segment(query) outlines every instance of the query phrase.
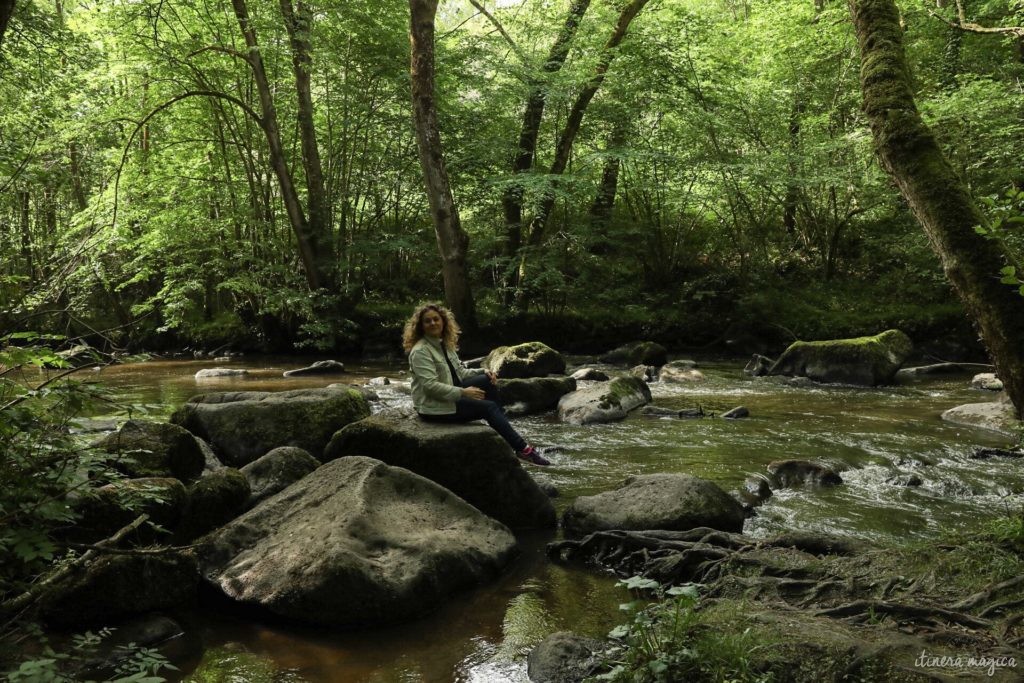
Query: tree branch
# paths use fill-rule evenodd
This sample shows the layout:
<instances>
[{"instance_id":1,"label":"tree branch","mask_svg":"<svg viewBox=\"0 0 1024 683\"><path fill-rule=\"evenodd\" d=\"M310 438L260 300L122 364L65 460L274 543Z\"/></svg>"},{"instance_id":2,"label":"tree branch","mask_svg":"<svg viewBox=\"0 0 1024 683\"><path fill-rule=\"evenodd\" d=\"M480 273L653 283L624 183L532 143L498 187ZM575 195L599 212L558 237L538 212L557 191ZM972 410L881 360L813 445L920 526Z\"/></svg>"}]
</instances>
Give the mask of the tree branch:
<instances>
[{"instance_id":1,"label":"tree branch","mask_svg":"<svg viewBox=\"0 0 1024 683\"><path fill-rule=\"evenodd\" d=\"M528 64L528 59L526 55L510 36L499 21L477 0L470 0L470 2L479 12L485 16L502 36L523 64Z\"/></svg>"},{"instance_id":2,"label":"tree branch","mask_svg":"<svg viewBox=\"0 0 1024 683\"><path fill-rule=\"evenodd\" d=\"M976 23L967 20L965 11L962 0L956 0L957 12L958 21L952 21L944 17L930 9L927 10L928 14L953 28L966 32L982 34L1006 34L1013 35L1024 38L1024 27L986 27Z\"/></svg>"}]
</instances>

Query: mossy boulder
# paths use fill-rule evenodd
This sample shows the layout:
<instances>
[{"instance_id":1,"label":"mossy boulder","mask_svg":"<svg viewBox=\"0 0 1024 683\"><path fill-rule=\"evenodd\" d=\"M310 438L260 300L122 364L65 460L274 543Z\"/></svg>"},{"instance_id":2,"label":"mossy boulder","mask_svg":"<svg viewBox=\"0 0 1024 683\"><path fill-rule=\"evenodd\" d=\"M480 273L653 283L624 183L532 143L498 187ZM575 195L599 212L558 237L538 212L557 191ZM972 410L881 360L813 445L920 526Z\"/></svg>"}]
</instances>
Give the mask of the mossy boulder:
<instances>
[{"instance_id":1,"label":"mossy boulder","mask_svg":"<svg viewBox=\"0 0 1024 683\"><path fill-rule=\"evenodd\" d=\"M529 654L527 660L527 668L529 680L534 683L581 683L599 672L601 665L601 655L607 647L605 643L596 639L583 637L567 631L560 631L550 635L538 644Z\"/></svg>"},{"instance_id":2,"label":"mossy boulder","mask_svg":"<svg viewBox=\"0 0 1024 683\"><path fill-rule=\"evenodd\" d=\"M93 541L106 538L130 523L141 514L148 514L150 522L168 530L177 528L188 501L187 489L179 479L167 477L155 477L121 480L99 487L85 494L73 504L81 518L69 534L71 538L84 541ZM154 532L148 527L142 527L136 533L136 539L146 541L155 540Z\"/></svg>"},{"instance_id":3,"label":"mossy boulder","mask_svg":"<svg viewBox=\"0 0 1024 683\"><path fill-rule=\"evenodd\" d=\"M313 471L319 466L320 462L304 449L293 447L278 447L240 469L250 484L251 493L248 506L251 507L284 489Z\"/></svg>"},{"instance_id":4,"label":"mossy boulder","mask_svg":"<svg viewBox=\"0 0 1024 683\"><path fill-rule=\"evenodd\" d=\"M645 341L638 341L621 346L599 357L600 362L605 363L630 366L643 365L661 366L667 363L667 351L664 346L655 342Z\"/></svg>"},{"instance_id":5,"label":"mossy boulder","mask_svg":"<svg viewBox=\"0 0 1024 683\"><path fill-rule=\"evenodd\" d=\"M197 478L203 471L205 464L204 450L198 439L186 429L173 424L128 420L116 431L97 441L95 445L98 449L115 456L113 464L116 468L131 477L172 477L187 481Z\"/></svg>"},{"instance_id":6,"label":"mossy boulder","mask_svg":"<svg viewBox=\"0 0 1024 683\"><path fill-rule=\"evenodd\" d=\"M189 499L177 532L177 538L181 541L190 541L229 522L247 509L250 496L250 486L244 474L235 468L226 467L208 473L190 487L188 491Z\"/></svg>"},{"instance_id":7,"label":"mossy boulder","mask_svg":"<svg viewBox=\"0 0 1024 683\"><path fill-rule=\"evenodd\" d=\"M108 626L112 619L154 610L179 607L195 598L200 577L196 559L189 554L170 552L157 554L137 555L103 555L86 566L83 571L72 572L59 581L53 589L45 592L40 602L40 614L46 622L56 626L89 625Z\"/></svg>"},{"instance_id":8,"label":"mossy boulder","mask_svg":"<svg viewBox=\"0 0 1024 683\"><path fill-rule=\"evenodd\" d=\"M817 382L849 384L863 386L874 386L892 383L897 370L912 351L912 341L900 330L889 330L874 336L836 340L808 342L793 342L768 370L768 375L780 375L806 377Z\"/></svg>"},{"instance_id":9,"label":"mossy boulder","mask_svg":"<svg viewBox=\"0 0 1024 683\"><path fill-rule=\"evenodd\" d=\"M565 360L560 353L540 341L534 341L512 346L503 346L493 349L482 362L482 367L495 373L500 378L507 379L537 377L544 377L550 374L564 374L566 366Z\"/></svg>"},{"instance_id":10,"label":"mossy boulder","mask_svg":"<svg viewBox=\"0 0 1024 683\"><path fill-rule=\"evenodd\" d=\"M661 473L631 477L619 488L592 496L583 496L576 499L563 514L563 526L567 535L580 535L609 530L670 530L683 531L699 527L707 527L724 531L740 532L742 528L745 514L742 506L713 482L683 474Z\"/></svg>"},{"instance_id":11,"label":"mossy boulder","mask_svg":"<svg viewBox=\"0 0 1024 683\"><path fill-rule=\"evenodd\" d=\"M648 403L652 400L650 389L642 379L631 377L619 377L608 382L581 389L565 395L558 402L558 413L560 421L575 424L582 424L611 422L621 420L632 410Z\"/></svg>"},{"instance_id":12,"label":"mossy boulder","mask_svg":"<svg viewBox=\"0 0 1024 683\"><path fill-rule=\"evenodd\" d=\"M443 603L455 592L480 584L498 574L517 553L516 541L510 531L449 491L423 477L367 457L352 456L330 462L276 496L271 497L226 526L203 538L197 550L204 579L231 599L297 621L341 627L354 627L407 621Z\"/></svg>"},{"instance_id":13,"label":"mossy boulder","mask_svg":"<svg viewBox=\"0 0 1024 683\"><path fill-rule=\"evenodd\" d=\"M309 389L280 392L235 392L201 395L193 398L172 415L171 422L182 426L210 443L221 461L233 467L244 466L279 446L297 446L315 455L321 453L333 434L339 429L370 414L369 404L362 393L352 388L339 386L335 388Z\"/></svg>"},{"instance_id":14,"label":"mossy boulder","mask_svg":"<svg viewBox=\"0 0 1024 683\"><path fill-rule=\"evenodd\" d=\"M538 413L554 409L563 395L576 390L576 380L570 377L540 377L520 379L502 379L498 381L499 401L509 415L524 415Z\"/></svg>"},{"instance_id":15,"label":"mossy boulder","mask_svg":"<svg viewBox=\"0 0 1024 683\"><path fill-rule=\"evenodd\" d=\"M324 460L329 461L348 456L363 455L378 459L390 465L402 467L441 485L491 517L514 529L550 528L556 525L556 516L550 500L522 467L507 444L489 427L476 424L452 425L425 422L416 418L389 418L377 415L347 426L336 434L324 452Z\"/></svg>"}]
</instances>

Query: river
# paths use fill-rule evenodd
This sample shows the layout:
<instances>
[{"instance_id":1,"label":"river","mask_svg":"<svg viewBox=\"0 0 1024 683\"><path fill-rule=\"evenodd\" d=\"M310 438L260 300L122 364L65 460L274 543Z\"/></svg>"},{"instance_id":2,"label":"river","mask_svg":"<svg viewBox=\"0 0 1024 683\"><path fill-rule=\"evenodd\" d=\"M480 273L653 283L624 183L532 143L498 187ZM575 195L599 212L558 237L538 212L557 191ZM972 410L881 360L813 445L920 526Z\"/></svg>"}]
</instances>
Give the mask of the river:
<instances>
[{"instance_id":1,"label":"river","mask_svg":"<svg viewBox=\"0 0 1024 683\"><path fill-rule=\"evenodd\" d=\"M749 419L657 419L634 415L617 424L568 426L547 415L516 419L515 426L535 444L560 447L549 455L553 465L545 470L562 493L555 501L559 514L574 498L613 488L629 475L659 472L682 472L706 478L731 491L775 459L800 458L823 462L840 471L845 483L834 488L778 490L745 525L745 533L763 537L784 529L817 530L882 543L935 538L945 529L968 528L984 519L1020 509L1024 501L1024 469L1013 459L972 460L974 447L1010 445L1008 439L992 432L946 424L938 418L943 410L964 403L990 400L992 395L968 388L969 376L924 379L907 385L872 389L820 386L794 386L775 378L745 378L740 361L700 363L705 382L651 385L655 405L676 408L702 407L708 413L720 413L739 404L751 410ZM520 536L523 555L497 583L454 598L438 611L411 624L357 633L296 626L235 611L208 595L181 617L188 634L164 649L179 670L170 680L250 683L295 681L351 683L526 682L525 656L534 644L558 629L600 637L621 620L617 605L627 597L611 575L547 563L542 552L553 533ZM278 390L323 386L337 381L361 383L379 375L402 381L402 366L353 363L341 378L283 378L281 372L308 364L308 358L248 357L227 363L207 361L156 361L107 367L95 374L136 417L161 420L190 396L211 391ZM196 382L195 371L215 366L248 368L246 377ZM410 401L405 394L385 385L373 410ZM894 477L918 474L923 485L912 487L893 484Z\"/></svg>"}]
</instances>

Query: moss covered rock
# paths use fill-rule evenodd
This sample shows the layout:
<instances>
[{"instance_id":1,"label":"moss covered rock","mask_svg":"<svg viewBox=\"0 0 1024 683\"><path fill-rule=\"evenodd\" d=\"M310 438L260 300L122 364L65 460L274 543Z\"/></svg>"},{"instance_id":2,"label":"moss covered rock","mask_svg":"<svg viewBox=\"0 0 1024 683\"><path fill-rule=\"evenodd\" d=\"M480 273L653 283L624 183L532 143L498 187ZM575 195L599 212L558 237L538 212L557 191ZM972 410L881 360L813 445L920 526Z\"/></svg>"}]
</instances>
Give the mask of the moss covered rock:
<instances>
[{"instance_id":1,"label":"moss covered rock","mask_svg":"<svg viewBox=\"0 0 1024 683\"><path fill-rule=\"evenodd\" d=\"M605 354L598 359L602 362L606 363L632 366L643 365L661 366L667 363L667 351L664 346L654 342L646 341L640 341L621 346Z\"/></svg>"},{"instance_id":2,"label":"moss covered rock","mask_svg":"<svg viewBox=\"0 0 1024 683\"><path fill-rule=\"evenodd\" d=\"M116 431L105 436L95 444L97 448L115 456L114 466L131 477L173 477L186 481L194 479L202 473L205 463L205 458L202 445L193 434L178 425L129 420Z\"/></svg>"},{"instance_id":3,"label":"moss covered rock","mask_svg":"<svg viewBox=\"0 0 1024 683\"><path fill-rule=\"evenodd\" d=\"M566 364L562 355L542 342L534 341L512 346L503 346L493 349L482 362L482 367L496 373L498 377L508 379L515 378L544 377L550 374L561 374L565 372Z\"/></svg>"},{"instance_id":4,"label":"moss covered rock","mask_svg":"<svg viewBox=\"0 0 1024 683\"><path fill-rule=\"evenodd\" d=\"M524 415L553 410L562 396L576 390L576 380L570 377L539 377L520 379L501 379L498 384L500 402L509 415Z\"/></svg>"},{"instance_id":5,"label":"moss covered rock","mask_svg":"<svg viewBox=\"0 0 1024 683\"><path fill-rule=\"evenodd\" d=\"M277 392L238 392L202 395L193 398L172 415L171 422L182 426L211 444L221 461L235 467L244 466L279 446L297 446L318 457L337 429L370 415L369 405L365 397L355 389L340 386L335 388L311 389Z\"/></svg>"},{"instance_id":6,"label":"moss covered rock","mask_svg":"<svg viewBox=\"0 0 1024 683\"><path fill-rule=\"evenodd\" d=\"M119 480L90 491L77 500L74 505L81 518L69 535L77 540L92 541L106 538L130 523L141 514L147 514L152 523L169 530L176 529L189 499L185 485L178 479L166 477ZM147 541L155 539L154 532L147 527L142 527L136 534L137 539Z\"/></svg>"},{"instance_id":7,"label":"moss covered rock","mask_svg":"<svg viewBox=\"0 0 1024 683\"><path fill-rule=\"evenodd\" d=\"M563 526L567 534L582 535L604 530L686 530L698 527L707 527L724 531L742 531L744 512L740 504L714 483L689 475L663 473L630 477L620 488L591 496L583 496L576 499L563 515Z\"/></svg>"},{"instance_id":8,"label":"moss covered rock","mask_svg":"<svg viewBox=\"0 0 1024 683\"><path fill-rule=\"evenodd\" d=\"M635 377L620 377L608 382L581 389L563 396L558 403L558 414L561 421L573 424L582 424L611 422L623 419L632 410L648 403L652 400L650 389L643 380Z\"/></svg>"},{"instance_id":9,"label":"moss covered rock","mask_svg":"<svg viewBox=\"0 0 1024 683\"><path fill-rule=\"evenodd\" d=\"M244 474L237 469L226 467L208 473L190 487L188 491L188 502L178 528L177 538L182 541L192 540L227 523L243 512L248 506L250 495L250 486Z\"/></svg>"},{"instance_id":10,"label":"moss covered rock","mask_svg":"<svg viewBox=\"0 0 1024 683\"><path fill-rule=\"evenodd\" d=\"M388 418L377 415L350 425L339 431L325 450L324 457L328 461L345 456L364 455L410 470L448 489L486 514L514 529L555 527L555 512L548 498L518 462L511 449L490 427L472 424L450 425L424 422L418 419Z\"/></svg>"},{"instance_id":11,"label":"moss covered rock","mask_svg":"<svg viewBox=\"0 0 1024 683\"><path fill-rule=\"evenodd\" d=\"M891 383L899 367L911 352L913 347L909 338L900 330L889 330L874 336L837 340L809 342L796 342L790 345L769 370L768 374L805 377L818 382L873 386Z\"/></svg>"}]
</instances>

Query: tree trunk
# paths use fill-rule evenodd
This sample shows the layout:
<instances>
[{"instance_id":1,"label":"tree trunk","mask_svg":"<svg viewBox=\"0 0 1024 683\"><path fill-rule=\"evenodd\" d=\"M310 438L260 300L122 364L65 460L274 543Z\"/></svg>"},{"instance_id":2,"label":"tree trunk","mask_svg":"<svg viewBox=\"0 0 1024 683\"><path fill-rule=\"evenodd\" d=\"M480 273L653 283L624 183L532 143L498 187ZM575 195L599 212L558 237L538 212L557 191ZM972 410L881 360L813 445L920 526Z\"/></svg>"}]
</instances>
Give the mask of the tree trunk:
<instances>
[{"instance_id":1,"label":"tree trunk","mask_svg":"<svg viewBox=\"0 0 1024 683\"><path fill-rule=\"evenodd\" d=\"M618 180L621 163L619 152L626 142L629 132L629 121L623 117L616 120L606 148L606 157L600 181L589 213L596 237L591 248L591 253L602 255L610 251L611 245L608 234L608 226L610 222L617 192Z\"/></svg>"},{"instance_id":2,"label":"tree trunk","mask_svg":"<svg viewBox=\"0 0 1024 683\"><path fill-rule=\"evenodd\" d=\"M1019 417L1024 409L1024 298L1012 287L999 283L999 270L1010 261L999 242L981 236L973 229L986 221L916 110L903 46L898 11L892 0L849 0L860 48L863 106L870 125L881 165L891 174L943 263L944 271L978 329Z\"/></svg>"},{"instance_id":3,"label":"tree trunk","mask_svg":"<svg viewBox=\"0 0 1024 683\"><path fill-rule=\"evenodd\" d=\"M550 176L557 176L563 173L568 164L572 148L586 110L603 81L615 55L615 50L624 38L631 22L650 0L632 0L622 10L612 34L603 49L601 58L593 74L579 94L570 111L557 143L555 157L548 172ZM556 196L548 191L542 199L536 215L531 222L529 240L530 246L538 246L543 242L547 220L554 206Z\"/></svg>"},{"instance_id":4,"label":"tree trunk","mask_svg":"<svg viewBox=\"0 0 1024 683\"><path fill-rule=\"evenodd\" d=\"M15 9L15 0L0 0L0 49L2 49L4 36L8 27L10 19Z\"/></svg>"},{"instance_id":5,"label":"tree trunk","mask_svg":"<svg viewBox=\"0 0 1024 683\"><path fill-rule=\"evenodd\" d=\"M411 58L410 68L413 110L417 143L427 194L441 258L446 300L463 327L471 330L476 327L475 310L466 261L469 238L461 226L444 160L434 98L434 23L438 0L410 0L411 21L410 26Z\"/></svg>"},{"instance_id":6,"label":"tree trunk","mask_svg":"<svg viewBox=\"0 0 1024 683\"><path fill-rule=\"evenodd\" d=\"M25 274L28 278L30 285L34 284L35 274L35 270L33 258L33 244L30 219L31 215L30 193L26 190L18 191L19 201L21 232L21 254L25 264Z\"/></svg>"},{"instance_id":7,"label":"tree trunk","mask_svg":"<svg viewBox=\"0 0 1024 683\"><path fill-rule=\"evenodd\" d=\"M321 280L321 285L330 288L333 281L333 250L330 246L330 213L315 126L310 74L312 65L311 36L313 20L311 12L302 0L297 0L293 9L292 0L280 0L280 5L290 40L298 104L297 111L303 163L307 184L308 219L310 231L317 246L317 270Z\"/></svg>"},{"instance_id":8,"label":"tree trunk","mask_svg":"<svg viewBox=\"0 0 1024 683\"><path fill-rule=\"evenodd\" d=\"M547 83L543 78L530 81L530 89L525 108L516 154L513 159L512 170L515 175L531 171L536 151L537 141L547 94ZM522 244L523 200L525 192L521 184L513 182L504 191L502 201L506 230L505 255L514 260ZM589 6L591 0L573 0L564 24L549 52L543 67L544 75L556 74L562 67L568 54L570 43L576 32L578 26ZM516 269L510 269L510 281L506 285L509 292L517 286Z\"/></svg>"},{"instance_id":9,"label":"tree trunk","mask_svg":"<svg viewBox=\"0 0 1024 683\"><path fill-rule=\"evenodd\" d=\"M250 22L245 0L231 0L234 11L248 48L247 60L252 70L262 108L262 118L260 122L269 146L271 166L277 179L290 223L295 234L300 257L306 274L307 284L312 291L321 287L321 278L317 268L317 244L311 232L286 162L273 98L255 32Z\"/></svg>"},{"instance_id":10,"label":"tree trunk","mask_svg":"<svg viewBox=\"0 0 1024 683\"><path fill-rule=\"evenodd\" d=\"M87 207L87 199L82 176L80 154L77 142L71 141L68 147L72 185L72 189L75 205L78 211L84 211Z\"/></svg>"}]
</instances>

